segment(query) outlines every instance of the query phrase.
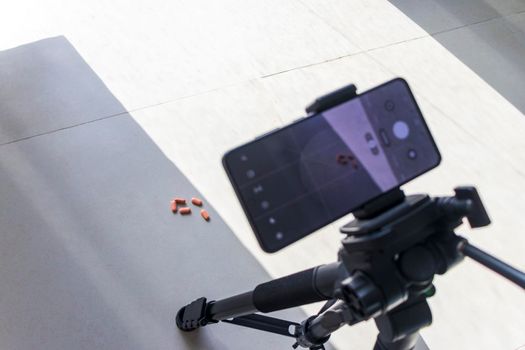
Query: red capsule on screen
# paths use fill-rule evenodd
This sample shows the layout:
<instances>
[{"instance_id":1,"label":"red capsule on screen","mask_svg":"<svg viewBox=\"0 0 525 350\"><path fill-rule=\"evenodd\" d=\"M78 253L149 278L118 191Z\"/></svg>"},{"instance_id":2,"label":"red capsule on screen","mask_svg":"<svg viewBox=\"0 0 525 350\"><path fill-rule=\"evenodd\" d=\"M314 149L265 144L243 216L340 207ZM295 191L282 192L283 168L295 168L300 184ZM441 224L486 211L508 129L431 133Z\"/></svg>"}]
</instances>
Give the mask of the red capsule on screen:
<instances>
[{"instance_id":1,"label":"red capsule on screen","mask_svg":"<svg viewBox=\"0 0 525 350\"><path fill-rule=\"evenodd\" d=\"M176 198L174 199L176 203L181 204L186 204L186 199L182 198Z\"/></svg>"},{"instance_id":2,"label":"red capsule on screen","mask_svg":"<svg viewBox=\"0 0 525 350\"><path fill-rule=\"evenodd\" d=\"M170 203L170 207L172 212L175 213L177 212L177 202L174 200L173 199Z\"/></svg>"},{"instance_id":3,"label":"red capsule on screen","mask_svg":"<svg viewBox=\"0 0 525 350\"><path fill-rule=\"evenodd\" d=\"M342 165L346 165L348 162L347 156L346 156L342 154L338 154L336 157L337 164L338 163Z\"/></svg>"}]
</instances>

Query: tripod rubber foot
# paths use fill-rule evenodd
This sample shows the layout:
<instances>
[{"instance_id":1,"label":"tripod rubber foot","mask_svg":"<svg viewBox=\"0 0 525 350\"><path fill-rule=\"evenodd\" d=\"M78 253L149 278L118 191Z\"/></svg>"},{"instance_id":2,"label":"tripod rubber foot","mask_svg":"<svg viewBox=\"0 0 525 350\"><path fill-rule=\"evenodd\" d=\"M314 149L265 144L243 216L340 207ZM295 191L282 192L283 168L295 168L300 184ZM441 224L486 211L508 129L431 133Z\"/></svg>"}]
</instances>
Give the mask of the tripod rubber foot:
<instances>
[{"instance_id":1,"label":"tripod rubber foot","mask_svg":"<svg viewBox=\"0 0 525 350\"><path fill-rule=\"evenodd\" d=\"M200 327L205 325L209 322L206 319L206 298L202 297L183 307L179 310L176 316L176 324L179 329L183 331L191 331L195 330Z\"/></svg>"}]
</instances>

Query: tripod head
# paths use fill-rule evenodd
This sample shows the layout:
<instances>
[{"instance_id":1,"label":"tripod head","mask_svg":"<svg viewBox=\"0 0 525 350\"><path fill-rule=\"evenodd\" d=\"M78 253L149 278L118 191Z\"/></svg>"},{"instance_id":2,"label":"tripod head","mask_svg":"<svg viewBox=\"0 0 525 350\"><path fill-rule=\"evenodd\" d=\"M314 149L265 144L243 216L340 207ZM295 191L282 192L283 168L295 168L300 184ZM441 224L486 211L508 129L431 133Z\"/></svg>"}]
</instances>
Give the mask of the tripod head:
<instances>
[{"instance_id":1,"label":"tripod head","mask_svg":"<svg viewBox=\"0 0 525 350\"><path fill-rule=\"evenodd\" d=\"M436 274L443 274L464 258L463 248L468 244L466 240L453 232L466 216L472 228L487 226L490 221L475 187L457 187L454 196L431 198L427 195L412 195L406 197L400 189L396 189L354 213L356 219L339 229L345 235L338 256L346 274L337 281L334 290L334 298L344 301L325 309L317 318L310 321L299 344L308 347L319 345L316 339L325 340L328 335L343 324L353 324L373 318L380 331L377 343L378 349L412 349L418 338L416 331L431 324L432 318L426 299L436 293L432 281Z\"/></svg>"},{"instance_id":2,"label":"tripod head","mask_svg":"<svg viewBox=\"0 0 525 350\"><path fill-rule=\"evenodd\" d=\"M340 229L346 236L338 253L338 262L313 268L261 284L252 291L218 301L207 302L206 298L200 298L180 309L177 315L177 326L183 331L191 331L208 324L222 321L296 338L295 348L299 346L312 349L322 349L330 334L345 325L351 325L373 318L379 330L374 350L413 350L420 338L418 330L432 323L432 315L426 299L436 293L432 283L435 275L442 275L467 256L500 274L525 289L525 274L469 244L465 238L457 235L454 231L466 217L472 228L487 226L490 221L475 187L457 187L453 197L430 197L426 195L415 195L407 196L399 189L390 192L356 212L354 220ZM300 324L255 314L257 312L271 312L323 300L329 300L318 314L307 319Z\"/></svg>"},{"instance_id":3,"label":"tripod head","mask_svg":"<svg viewBox=\"0 0 525 350\"><path fill-rule=\"evenodd\" d=\"M348 236L343 239L339 257L350 276L342 282L340 294L343 298L353 305L357 302L356 314L366 318L374 317L379 312L385 313L411 298L432 294L433 288L432 281L435 274L443 274L463 259L462 248L466 243L465 239L455 234L454 229L462 224L462 219L466 216L472 228L487 226L490 221L475 187L460 187L455 189L456 196L432 198L426 195L414 195L405 197L402 191L398 189L390 193L378 203L374 203L356 213L356 219L339 230ZM366 292L382 296L369 305L359 303L362 288L372 288L377 290Z\"/></svg>"}]
</instances>

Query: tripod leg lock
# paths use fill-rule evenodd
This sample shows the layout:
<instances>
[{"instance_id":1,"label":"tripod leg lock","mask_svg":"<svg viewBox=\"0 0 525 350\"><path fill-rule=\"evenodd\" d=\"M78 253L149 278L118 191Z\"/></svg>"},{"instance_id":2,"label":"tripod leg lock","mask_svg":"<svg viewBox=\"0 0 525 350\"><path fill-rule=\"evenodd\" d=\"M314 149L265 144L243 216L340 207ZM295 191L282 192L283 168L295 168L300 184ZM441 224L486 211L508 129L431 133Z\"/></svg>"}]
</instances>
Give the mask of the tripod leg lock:
<instances>
[{"instance_id":1,"label":"tripod leg lock","mask_svg":"<svg viewBox=\"0 0 525 350\"><path fill-rule=\"evenodd\" d=\"M305 320L301 324L296 330L296 343L292 347L295 349L300 346L304 348L308 348L311 350L324 350L325 348L323 344L329 341L330 335L320 338L316 338L311 336L309 331L309 327L312 320L316 319L319 316L315 315Z\"/></svg>"},{"instance_id":2,"label":"tripod leg lock","mask_svg":"<svg viewBox=\"0 0 525 350\"><path fill-rule=\"evenodd\" d=\"M206 298L202 297L189 304L179 310L176 316L176 323L178 328L184 331L192 331L196 329L209 323L215 323L218 321L210 320L207 316L207 311L211 303L207 303Z\"/></svg>"}]
</instances>

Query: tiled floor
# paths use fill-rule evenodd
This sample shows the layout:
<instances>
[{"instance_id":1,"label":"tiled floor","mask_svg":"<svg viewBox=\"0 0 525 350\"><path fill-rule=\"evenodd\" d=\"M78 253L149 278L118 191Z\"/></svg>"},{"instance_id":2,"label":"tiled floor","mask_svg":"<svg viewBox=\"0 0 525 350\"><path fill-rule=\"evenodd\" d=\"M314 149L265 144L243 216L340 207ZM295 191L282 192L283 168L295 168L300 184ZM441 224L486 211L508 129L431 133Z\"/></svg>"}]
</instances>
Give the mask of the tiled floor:
<instances>
[{"instance_id":1,"label":"tiled floor","mask_svg":"<svg viewBox=\"0 0 525 350\"><path fill-rule=\"evenodd\" d=\"M243 243L273 276L278 276L335 259L340 237L336 229L349 218L344 218L281 252L269 256L260 251L221 167L220 158L225 151L274 127L287 123L302 114L304 106L317 96L353 81L362 91L395 76L405 77L415 92L445 160L438 169L406 186L407 192L422 191L437 194L449 193L458 184L475 184L479 188L494 222L491 227L471 233L467 228L461 229L476 243L525 270L524 241L520 219L525 207L521 198L525 192L525 98L525 41L524 2L520 0L490 1L341 1L292 0L288 1L142 1L80 2L36 1L15 1L0 16L0 50L55 35L65 35L96 73L167 156L210 201ZM471 262L466 262L437 281L438 293L431 301L435 324L423 332L429 346L436 349L514 349L525 344L525 298L519 289ZM375 330L371 323L341 331L333 337L334 344L341 348L367 349L373 341ZM26 128L18 137L40 131Z\"/></svg>"}]
</instances>

